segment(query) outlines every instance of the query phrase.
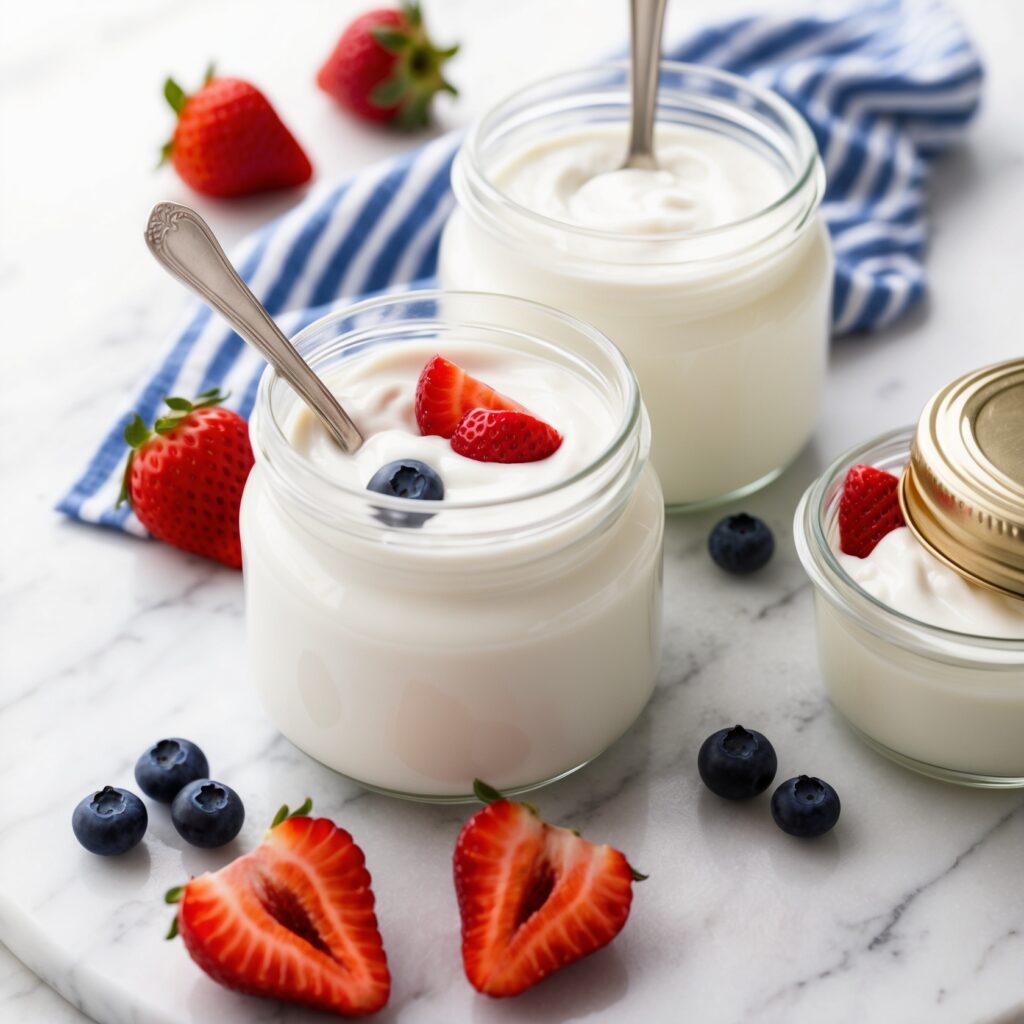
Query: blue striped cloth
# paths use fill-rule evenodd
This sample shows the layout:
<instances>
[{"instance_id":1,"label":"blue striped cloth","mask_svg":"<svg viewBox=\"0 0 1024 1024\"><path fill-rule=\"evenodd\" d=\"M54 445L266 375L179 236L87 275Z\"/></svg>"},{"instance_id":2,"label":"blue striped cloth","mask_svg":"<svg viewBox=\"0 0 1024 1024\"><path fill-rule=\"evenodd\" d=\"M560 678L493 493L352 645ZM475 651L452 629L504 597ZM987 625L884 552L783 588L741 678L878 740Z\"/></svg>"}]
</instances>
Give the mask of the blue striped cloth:
<instances>
[{"instance_id":1,"label":"blue striped cloth","mask_svg":"<svg viewBox=\"0 0 1024 1024\"><path fill-rule=\"evenodd\" d=\"M799 17L771 14L721 22L666 50L670 58L725 68L778 91L805 115L816 136L829 179L823 212L831 231L837 257L833 318L834 334L880 328L895 320L921 299L925 282L922 260L927 236L925 214L926 188L932 159L960 140L978 105L982 74L977 52L944 0L863 0L852 7ZM341 181L317 187L300 205L249 237L231 256L242 275L287 332L295 332L338 304L367 293L428 283L435 270L440 233L453 204L448 173L461 137L449 135ZM247 417L254 401L262 361L205 306L195 306L173 338L158 365L126 407L58 508L72 517L141 534L145 532L127 507L114 509L126 450L121 433L133 410L150 422L166 394L192 395L216 385L231 391L230 405Z\"/></svg>"}]
</instances>

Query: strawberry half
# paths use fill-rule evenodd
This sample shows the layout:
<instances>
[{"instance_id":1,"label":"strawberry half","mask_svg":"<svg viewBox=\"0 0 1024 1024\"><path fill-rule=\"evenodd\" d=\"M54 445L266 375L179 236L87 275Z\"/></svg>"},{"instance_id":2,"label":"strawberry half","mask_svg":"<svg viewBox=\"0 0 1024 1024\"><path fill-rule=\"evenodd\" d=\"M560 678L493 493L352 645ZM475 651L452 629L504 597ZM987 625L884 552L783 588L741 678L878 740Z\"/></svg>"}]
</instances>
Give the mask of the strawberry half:
<instances>
[{"instance_id":1,"label":"strawberry half","mask_svg":"<svg viewBox=\"0 0 1024 1024\"><path fill-rule=\"evenodd\" d=\"M843 553L862 558L867 557L885 535L906 524L898 502L898 478L888 472L866 465L855 465L848 472L844 482L838 513L840 547Z\"/></svg>"},{"instance_id":2,"label":"strawberry half","mask_svg":"<svg viewBox=\"0 0 1024 1024\"><path fill-rule=\"evenodd\" d=\"M215 388L190 401L178 397L165 399L171 411L157 419L151 431L137 414L124 430L125 439L132 449L127 462L118 506L127 499L143 526L156 538L185 550L215 560L233 568L241 568L241 550L238 517L243 490L254 460L246 421L235 412L218 407L225 397Z\"/></svg>"},{"instance_id":3,"label":"strawberry half","mask_svg":"<svg viewBox=\"0 0 1024 1024\"><path fill-rule=\"evenodd\" d=\"M562 436L551 425L524 411L492 411L485 409L473 409L463 417L451 439L452 450L465 457L483 462L516 463L539 461L552 455L562 444Z\"/></svg>"},{"instance_id":4,"label":"strawberry half","mask_svg":"<svg viewBox=\"0 0 1024 1024\"><path fill-rule=\"evenodd\" d=\"M193 961L215 981L235 991L301 1004L347 1016L367 1015L381 1009L389 999L390 977L374 910L374 899L362 852L348 833L325 818L291 816L276 824L257 848L217 872L200 875L179 890L168 892L167 901L180 902L175 924Z\"/></svg>"},{"instance_id":5,"label":"strawberry half","mask_svg":"<svg viewBox=\"0 0 1024 1024\"><path fill-rule=\"evenodd\" d=\"M462 828L454 852L454 880L462 922L462 956L467 979L480 992L495 997L516 996L548 975L604 947L622 930L630 912L633 882L644 878L630 867L623 854L607 845L597 846L581 838L575 831L546 824L531 805L507 800L478 781L474 788L479 798L489 803Z\"/></svg>"},{"instance_id":6,"label":"strawberry half","mask_svg":"<svg viewBox=\"0 0 1024 1024\"><path fill-rule=\"evenodd\" d=\"M415 415L421 434L451 438L460 422L467 413L476 408L495 410L523 410L522 406L472 376L460 367L437 354L425 366L418 379L415 401Z\"/></svg>"}]
</instances>

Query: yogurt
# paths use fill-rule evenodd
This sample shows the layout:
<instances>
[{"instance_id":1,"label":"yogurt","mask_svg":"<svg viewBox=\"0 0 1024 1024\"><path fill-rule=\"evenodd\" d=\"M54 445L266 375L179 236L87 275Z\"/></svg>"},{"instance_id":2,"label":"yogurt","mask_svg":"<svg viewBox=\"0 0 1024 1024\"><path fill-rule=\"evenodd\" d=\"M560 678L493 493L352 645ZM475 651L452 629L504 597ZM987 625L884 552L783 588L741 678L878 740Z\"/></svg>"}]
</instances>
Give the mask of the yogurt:
<instances>
[{"instance_id":1,"label":"yogurt","mask_svg":"<svg viewBox=\"0 0 1024 1024\"><path fill-rule=\"evenodd\" d=\"M637 374L653 426L652 456L670 506L698 505L750 490L772 479L798 452L813 431L822 390L828 334L832 260L827 234L816 212L824 184L810 130L780 98L770 96L779 118L759 118L767 95L728 76L689 70L675 92L670 72L660 95L677 116L656 126L657 171L618 169L626 149L628 108L624 101L619 121L618 92L573 93L558 110L527 92L482 119L452 167L457 206L442 236L438 273L445 287L505 292L560 308L601 329L623 350ZM722 97L733 88L736 101L693 94L705 73ZM713 124L696 113L702 102L718 104L720 118Z\"/></svg>"},{"instance_id":2,"label":"yogurt","mask_svg":"<svg viewBox=\"0 0 1024 1024\"><path fill-rule=\"evenodd\" d=\"M888 607L920 622L945 629L977 636L1024 640L1024 601L997 592L972 583L939 561L923 547L905 526L888 533L865 559L837 553L838 561L847 575L863 589Z\"/></svg>"},{"instance_id":3,"label":"yogurt","mask_svg":"<svg viewBox=\"0 0 1024 1024\"><path fill-rule=\"evenodd\" d=\"M533 309L531 324L559 338L558 348L517 331L490 342L484 315L509 323L523 304L500 296L444 296L438 323L419 321L416 298L383 299L328 318L305 331L297 343L345 405L367 440L352 457L337 450L283 382L268 373L261 387L252 429L256 461L241 508L250 674L268 712L285 736L311 756L364 785L416 799L470 799L474 777L511 792L532 787L574 770L602 752L635 721L652 691L660 660L662 495L647 461L648 428L627 363L601 336L555 313ZM553 424L565 440L545 461L511 466L476 462L453 453L447 439L419 436L412 411L416 379L425 362L439 352ZM366 491L366 482L381 465L404 458L419 458L441 474L447 493L442 501L414 503ZM389 505L432 512L412 529L378 513Z\"/></svg>"},{"instance_id":4,"label":"yogurt","mask_svg":"<svg viewBox=\"0 0 1024 1024\"><path fill-rule=\"evenodd\" d=\"M968 785L1024 788L1024 602L967 581L930 554L905 526L888 533L865 559L838 552L836 516L843 481L851 465L867 463L900 475L907 460L913 431L905 430L877 439L843 456L805 493L794 519L797 552L815 588L816 633L821 675L831 702L864 739L885 755L923 774Z\"/></svg>"},{"instance_id":5,"label":"yogurt","mask_svg":"<svg viewBox=\"0 0 1024 1024\"><path fill-rule=\"evenodd\" d=\"M559 430L564 440L556 452L545 459L532 463L504 464L475 461L455 453L448 438L420 435L415 416L415 392L420 371L436 352L430 343L410 343L389 348L340 365L325 376L327 384L359 427L366 441L353 456L343 453L308 407L296 405L285 429L293 448L329 478L348 487L362 490L379 467L403 459L417 459L432 467L443 479L448 502L509 499L554 486L586 468L612 440L615 425L610 411L595 388L570 370L539 358L486 345L447 340L443 355Z\"/></svg>"},{"instance_id":6,"label":"yogurt","mask_svg":"<svg viewBox=\"0 0 1024 1024\"><path fill-rule=\"evenodd\" d=\"M560 222L625 235L647 237L707 231L738 222L758 213L786 193L786 182L780 169L737 141L697 128L661 126L657 134L658 169L620 169L625 142L621 128L597 129L560 135L529 147L494 172L494 181L509 198L536 212Z\"/></svg>"}]
</instances>

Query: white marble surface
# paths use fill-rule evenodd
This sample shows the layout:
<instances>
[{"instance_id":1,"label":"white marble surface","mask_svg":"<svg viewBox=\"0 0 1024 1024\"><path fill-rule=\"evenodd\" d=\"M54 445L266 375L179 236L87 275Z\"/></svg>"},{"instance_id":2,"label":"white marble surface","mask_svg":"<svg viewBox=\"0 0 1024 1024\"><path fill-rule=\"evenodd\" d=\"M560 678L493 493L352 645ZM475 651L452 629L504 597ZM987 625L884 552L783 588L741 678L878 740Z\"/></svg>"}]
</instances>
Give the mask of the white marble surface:
<instances>
[{"instance_id":1,"label":"white marble surface","mask_svg":"<svg viewBox=\"0 0 1024 1024\"><path fill-rule=\"evenodd\" d=\"M5 19L0 66L0 284L6 339L0 426L4 516L0 553L0 762L4 791L0 846L0 933L24 962L85 1013L102 1022L300 1020L306 1017L223 993L193 967L180 947L163 944L165 887L229 855L182 851L162 813L155 811L145 846L118 863L94 859L75 846L69 827L70 808L94 784L130 782L133 757L160 734L187 734L206 748L217 774L243 792L251 815L240 843L252 842L277 804L311 795L360 839L369 859L396 984L384 1021L605 1021L966 1022L1024 1020L1023 794L958 790L911 776L869 753L846 732L821 696L814 659L810 595L788 537L793 503L824 460L869 433L912 420L928 393L955 373L1020 351L1020 261L1024 223L1023 6L996 0L962 3L991 69L986 104L970 145L936 173L930 305L885 337L848 340L834 348L826 409L814 445L778 484L746 504L774 525L781 545L769 570L742 583L716 573L703 552L711 515L671 522L668 535L666 663L655 699L635 729L594 766L536 798L550 816L622 847L652 878L639 888L630 924L615 946L514 1002L497 1004L475 996L461 975L449 856L464 810L402 805L343 785L276 737L250 698L240 665L242 594L238 576L158 546L63 522L49 510L179 311L182 294L143 253L140 224L154 198L185 195L171 177L149 171L167 126L158 95L164 71L195 77L209 56L265 85L327 175L395 151L403 141L344 121L309 85L311 71L355 2L311 0L289 5L237 0L109 0L102 5L50 0ZM440 36L459 35L467 45L455 71L466 98L443 112L446 123L460 122L519 80L603 53L622 37L622 3L581 0L434 0L428 6ZM736 718L767 731L778 746L782 774L810 771L832 780L844 798L843 820L826 840L802 846L773 829L764 800L731 808L702 791L693 766L703 735ZM0 1019L27 1024L81 1021L83 1016L5 952L0 957ZM200 206L223 235L235 238L288 199ZM672 30L744 2L690 0L672 6Z\"/></svg>"}]
</instances>

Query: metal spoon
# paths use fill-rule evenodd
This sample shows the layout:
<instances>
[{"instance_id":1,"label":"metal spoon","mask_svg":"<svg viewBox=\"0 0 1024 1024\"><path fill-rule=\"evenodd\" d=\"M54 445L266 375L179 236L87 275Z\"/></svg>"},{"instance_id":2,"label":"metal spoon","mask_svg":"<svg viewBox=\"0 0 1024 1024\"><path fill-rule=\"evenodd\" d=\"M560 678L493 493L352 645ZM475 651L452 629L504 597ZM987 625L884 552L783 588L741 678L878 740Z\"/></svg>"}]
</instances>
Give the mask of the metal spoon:
<instances>
[{"instance_id":1,"label":"metal spoon","mask_svg":"<svg viewBox=\"0 0 1024 1024\"><path fill-rule=\"evenodd\" d=\"M240 336L257 349L310 407L343 451L351 454L363 444L362 435L335 397L299 354L263 306L237 274L206 222L191 208L172 202L159 202L151 212L145 233L147 245L158 261L174 276L198 294L227 320Z\"/></svg>"},{"instance_id":2,"label":"metal spoon","mask_svg":"<svg viewBox=\"0 0 1024 1024\"><path fill-rule=\"evenodd\" d=\"M631 0L630 67L631 106L629 150L622 168L658 169L654 153L654 127L657 97L662 32L667 0Z\"/></svg>"}]
</instances>

